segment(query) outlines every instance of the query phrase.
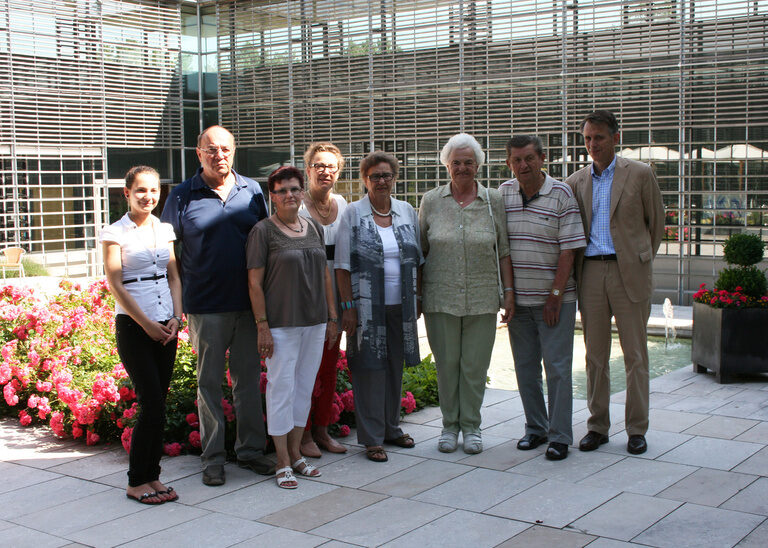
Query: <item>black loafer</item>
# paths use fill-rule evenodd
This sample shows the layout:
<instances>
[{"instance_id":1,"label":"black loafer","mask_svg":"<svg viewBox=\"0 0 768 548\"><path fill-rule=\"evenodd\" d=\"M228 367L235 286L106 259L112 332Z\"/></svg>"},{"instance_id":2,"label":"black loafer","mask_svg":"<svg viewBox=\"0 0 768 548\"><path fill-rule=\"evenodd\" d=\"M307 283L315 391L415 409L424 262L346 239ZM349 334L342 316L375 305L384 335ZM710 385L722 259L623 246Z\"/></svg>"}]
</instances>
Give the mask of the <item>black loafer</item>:
<instances>
[{"instance_id":1,"label":"black loafer","mask_svg":"<svg viewBox=\"0 0 768 548\"><path fill-rule=\"evenodd\" d=\"M551 442L548 447L545 453L545 457L549 460L562 460L566 458L568 453L568 445L563 443L555 442Z\"/></svg>"},{"instance_id":2,"label":"black loafer","mask_svg":"<svg viewBox=\"0 0 768 548\"><path fill-rule=\"evenodd\" d=\"M643 435L631 435L628 440L627 447L627 451L632 454L641 454L647 451L647 443Z\"/></svg>"},{"instance_id":3,"label":"black loafer","mask_svg":"<svg viewBox=\"0 0 768 548\"><path fill-rule=\"evenodd\" d=\"M596 450L599 446L603 444L608 443L609 439L608 436L594 431L589 431L581 440L579 444L579 451L592 451Z\"/></svg>"},{"instance_id":4,"label":"black loafer","mask_svg":"<svg viewBox=\"0 0 768 548\"><path fill-rule=\"evenodd\" d=\"M517 442L517 449L522 450L531 450L547 442L547 437L534 434L527 434Z\"/></svg>"}]
</instances>

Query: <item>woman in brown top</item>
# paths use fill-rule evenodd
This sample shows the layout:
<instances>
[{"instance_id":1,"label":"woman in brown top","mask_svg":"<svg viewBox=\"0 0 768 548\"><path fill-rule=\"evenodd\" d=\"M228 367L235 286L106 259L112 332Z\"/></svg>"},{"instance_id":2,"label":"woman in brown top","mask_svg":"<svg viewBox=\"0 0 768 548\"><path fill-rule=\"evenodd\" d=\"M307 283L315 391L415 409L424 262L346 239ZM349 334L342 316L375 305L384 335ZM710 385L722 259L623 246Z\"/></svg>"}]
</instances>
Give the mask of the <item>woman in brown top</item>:
<instances>
[{"instance_id":1,"label":"woman in brown top","mask_svg":"<svg viewBox=\"0 0 768 548\"><path fill-rule=\"evenodd\" d=\"M300 453L300 444L310 408L312 390L323 351L323 339L332 341L336 338L338 319L332 293L330 275L327 268L322 226L315 221L298 216L304 188L303 174L296 167L286 166L277 169L268 178L269 191L275 208L274 215L258 223L251 231L247 244L247 259L250 299L258 330L258 348L267 365L267 383L266 397L268 432L273 438L277 455L276 481L279 487L293 489L299 486L293 473L316 478L321 472L307 463Z\"/></svg>"}]
</instances>

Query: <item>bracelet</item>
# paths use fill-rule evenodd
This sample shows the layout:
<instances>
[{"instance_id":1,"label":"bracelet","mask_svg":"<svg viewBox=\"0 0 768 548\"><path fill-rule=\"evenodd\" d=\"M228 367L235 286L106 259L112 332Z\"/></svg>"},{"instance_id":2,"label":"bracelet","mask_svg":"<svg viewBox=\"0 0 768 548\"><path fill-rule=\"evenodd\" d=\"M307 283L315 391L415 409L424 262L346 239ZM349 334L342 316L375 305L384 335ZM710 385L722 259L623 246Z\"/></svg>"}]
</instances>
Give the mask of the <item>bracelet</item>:
<instances>
[{"instance_id":1,"label":"bracelet","mask_svg":"<svg viewBox=\"0 0 768 548\"><path fill-rule=\"evenodd\" d=\"M340 303L342 311L343 310L349 310L355 308L356 308L356 302L354 301L343 301Z\"/></svg>"},{"instance_id":2,"label":"bracelet","mask_svg":"<svg viewBox=\"0 0 768 548\"><path fill-rule=\"evenodd\" d=\"M333 322L338 324L339 323L339 319L337 318L330 318L329 317L328 322Z\"/></svg>"},{"instance_id":3,"label":"bracelet","mask_svg":"<svg viewBox=\"0 0 768 548\"><path fill-rule=\"evenodd\" d=\"M505 289L504 287L504 292L510 292L514 291L514 288L510 287L506 287Z\"/></svg>"},{"instance_id":4,"label":"bracelet","mask_svg":"<svg viewBox=\"0 0 768 548\"><path fill-rule=\"evenodd\" d=\"M265 316L263 317L254 319L257 325L257 327L260 322L265 322L267 321L267 317Z\"/></svg>"},{"instance_id":5,"label":"bracelet","mask_svg":"<svg viewBox=\"0 0 768 548\"><path fill-rule=\"evenodd\" d=\"M174 316L176 315L172 316L172 319L176 319L178 323L179 326L181 326L183 325L183 321L181 317L179 316Z\"/></svg>"}]
</instances>

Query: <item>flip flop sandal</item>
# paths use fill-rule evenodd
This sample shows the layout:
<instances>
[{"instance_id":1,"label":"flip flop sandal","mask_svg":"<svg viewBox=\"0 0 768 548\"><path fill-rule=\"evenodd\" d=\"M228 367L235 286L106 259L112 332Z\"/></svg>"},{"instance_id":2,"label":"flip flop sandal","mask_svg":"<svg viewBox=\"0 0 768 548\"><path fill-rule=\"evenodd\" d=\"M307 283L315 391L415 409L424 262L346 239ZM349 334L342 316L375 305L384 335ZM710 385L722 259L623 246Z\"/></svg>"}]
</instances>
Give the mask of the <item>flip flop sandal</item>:
<instances>
[{"instance_id":1,"label":"flip flop sandal","mask_svg":"<svg viewBox=\"0 0 768 548\"><path fill-rule=\"evenodd\" d=\"M165 502L172 502L178 500L179 498L178 494L175 491L173 487L169 486L164 490L158 491L157 492L158 495L168 495L172 497L170 498L165 500Z\"/></svg>"},{"instance_id":2,"label":"flip flop sandal","mask_svg":"<svg viewBox=\"0 0 768 548\"><path fill-rule=\"evenodd\" d=\"M383 440L387 443L392 444L398 446L402 448L412 448L415 446L415 442L413 438L408 434L403 434L397 438L385 440Z\"/></svg>"},{"instance_id":3,"label":"flip flop sandal","mask_svg":"<svg viewBox=\"0 0 768 548\"><path fill-rule=\"evenodd\" d=\"M297 473L303 476L310 477L318 477L322 475L320 471L315 467L306 462L305 457L301 457L292 464L292 469Z\"/></svg>"},{"instance_id":4,"label":"flip flop sandal","mask_svg":"<svg viewBox=\"0 0 768 548\"><path fill-rule=\"evenodd\" d=\"M126 497L130 499L134 500L141 504L150 505L159 505L164 503L165 501L161 500L153 502L147 500L154 497L158 497L158 492L145 492L139 497L126 493Z\"/></svg>"},{"instance_id":5,"label":"flip flop sandal","mask_svg":"<svg viewBox=\"0 0 768 548\"><path fill-rule=\"evenodd\" d=\"M380 447L371 447L366 449L366 457L370 460L376 462L387 462L388 458L386 453L384 449Z\"/></svg>"},{"instance_id":6,"label":"flip flop sandal","mask_svg":"<svg viewBox=\"0 0 768 548\"><path fill-rule=\"evenodd\" d=\"M276 476L276 480L278 487L285 489L295 489L299 486L294 475L291 467L284 467L279 469L275 471ZM281 478L280 474L284 474Z\"/></svg>"}]
</instances>

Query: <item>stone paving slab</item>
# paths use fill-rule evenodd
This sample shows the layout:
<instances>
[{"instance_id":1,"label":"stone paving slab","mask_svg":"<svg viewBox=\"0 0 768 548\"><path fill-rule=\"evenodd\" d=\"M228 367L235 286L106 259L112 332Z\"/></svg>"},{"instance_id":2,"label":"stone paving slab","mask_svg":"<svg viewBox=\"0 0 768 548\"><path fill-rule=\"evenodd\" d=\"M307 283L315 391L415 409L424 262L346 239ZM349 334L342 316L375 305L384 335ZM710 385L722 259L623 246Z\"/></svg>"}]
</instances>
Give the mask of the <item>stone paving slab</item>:
<instances>
[{"instance_id":1,"label":"stone paving slab","mask_svg":"<svg viewBox=\"0 0 768 548\"><path fill-rule=\"evenodd\" d=\"M413 450L387 446L390 461L382 465L367 460L353 433L342 441L349 448L347 454L326 454L315 462L324 474L316 479L299 478L299 490L278 490L272 477L261 476L227 463L227 484L216 488L202 485L199 459L191 455L162 459L163 479L176 488L181 500L156 507L142 507L124 496L128 455L118 445L87 447L79 440L57 441L48 430L23 428L11 419L0 420L0 529L3 547L110 546L208 546L349 548L356 546L557 547L624 548L638 545L662 548L717 547L764 548L768 540L768 382L750 378L720 386L710 374L696 374L688 366L653 380L647 454L627 455L623 420L625 393L612 395L610 441L591 454L572 447L566 460L555 462L544 459L544 446L532 451L517 451L516 444L526 426L518 392L492 389L486 391L483 413L485 451L481 454L439 453L436 446L441 427L440 408L429 408L405 417L402 425L418 442ZM575 400L573 422L575 444L586 431L586 402Z\"/></svg>"}]
</instances>

